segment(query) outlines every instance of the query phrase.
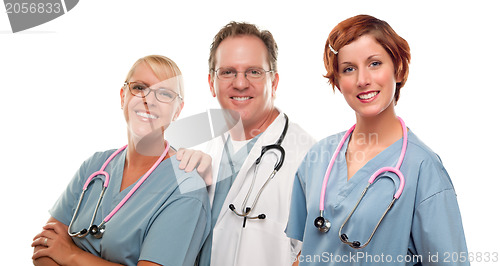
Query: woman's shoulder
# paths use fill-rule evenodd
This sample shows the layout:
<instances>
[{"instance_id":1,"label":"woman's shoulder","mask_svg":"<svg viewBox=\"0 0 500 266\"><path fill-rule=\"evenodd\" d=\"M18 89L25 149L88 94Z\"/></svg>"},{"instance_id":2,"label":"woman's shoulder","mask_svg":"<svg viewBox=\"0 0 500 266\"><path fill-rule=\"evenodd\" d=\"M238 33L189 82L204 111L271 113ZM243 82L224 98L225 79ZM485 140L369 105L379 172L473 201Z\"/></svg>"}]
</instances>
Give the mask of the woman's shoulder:
<instances>
[{"instance_id":1,"label":"woman's shoulder","mask_svg":"<svg viewBox=\"0 0 500 266\"><path fill-rule=\"evenodd\" d=\"M413 158L417 159L421 161L431 162L433 163L442 164L440 157L428 146L420 139L418 137L412 130L408 130L408 148L407 148L411 153Z\"/></svg>"},{"instance_id":2,"label":"woman's shoulder","mask_svg":"<svg viewBox=\"0 0 500 266\"><path fill-rule=\"evenodd\" d=\"M419 178L418 176L419 187L427 192L425 193L435 194L445 190L454 189L451 178L446 170L440 157L429 147L414 134L410 129L408 137L408 143L407 152L409 156L409 162L413 165L418 168Z\"/></svg>"},{"instance_id":3,"label":"woman's shoulder","mask_svg":"<svg viewBox=\"0 0 500 266\"><path fill-rule=\"evenodd\" d=\"M188 196L192 197L201 198L204 200L205 196L207 196L206 184L203 179L196 170L190 172L186 172L179 168L180 161L179 161L173 156L168 159L172 166L173 174L175 177L177 188L176 190L178 191L180 195Z\"/></svg>"},{"instance_id":4,"label":"woman's shoulder","mask_svg":"<svg viewBox=\"0 0 500 266\"><path fill-rule=\"evenodd\" d=\"M94 152L94 154L89 157L85 162L90 163L104 163L114 152L118 150L119 149L108 149L110 150L98 151Z\"/></svg>"},{"instance_id":5,"label":"woman's shoulder","mask_svg":"<svg viewBox=\"0 0 500 266\"><path fill-rule=\"evenodd\" d=\"M85 175L89 175L93 172L99 170L106 161L117 149L109 149L111 150L99 151L95 152L85 160L83 162L80 166L79 171L82 175L82 179ZM114 160L109 163L114 164Z\"/></svg>"}]
</instances>

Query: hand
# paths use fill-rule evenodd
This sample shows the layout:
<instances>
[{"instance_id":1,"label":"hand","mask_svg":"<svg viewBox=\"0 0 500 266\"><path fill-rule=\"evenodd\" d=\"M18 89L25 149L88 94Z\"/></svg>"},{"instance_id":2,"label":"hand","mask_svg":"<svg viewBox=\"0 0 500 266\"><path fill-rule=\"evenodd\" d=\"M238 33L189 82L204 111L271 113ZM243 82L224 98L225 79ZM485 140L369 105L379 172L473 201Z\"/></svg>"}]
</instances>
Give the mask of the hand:
<instances>
[{"instance_id":1,"label":"hand","mask_svg":"<svg viewBox=\"0 0 500 266\"><path fill-rule=\"evenodd\" d=\"M193 150L181 148L177 152L176 159L180 161L179 168L188 172L192 172L195 168L197 171L204 180L207 186L211 185L213 180L212 177L212 159L209 155L198 150Z\"/></svg>"},{"instance_id":2,"label":"hand","mask_svg":"<svg viewBox=\"0 0 500 266\"><path fill-rule=\"evenodd\" d=\"M36 247L32 259L35 260L42 257L49 257L60 265L66 265L70 263L71 256L84 251L76 246L67 232L67 226L56 220L48 222L43 228L42 232L36 235L33 239L32 247Z\"/></svg>"}]
</instances>

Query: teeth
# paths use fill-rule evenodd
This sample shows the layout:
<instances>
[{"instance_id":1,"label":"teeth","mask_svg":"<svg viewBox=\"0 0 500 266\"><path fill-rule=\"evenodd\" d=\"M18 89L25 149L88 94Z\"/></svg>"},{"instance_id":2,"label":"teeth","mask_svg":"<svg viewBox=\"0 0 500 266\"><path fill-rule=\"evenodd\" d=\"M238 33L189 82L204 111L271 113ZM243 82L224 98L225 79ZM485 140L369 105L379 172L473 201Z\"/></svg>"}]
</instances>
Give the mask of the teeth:
<instances>
[{"instance_id":1,"label":"teeth","mask_svg":"<svg viewBox=\"0 0 500 266\"><path fill-rule=\"evenodd\" d=\"M359 95L358 97L361 99L365 99L363 100L369 99L377 95L380 92L371 92L371 93Z\"/></svg>"},{"instance_id":2,"label":"teeth","mask_svg":"<svg viewBox=\"0 0 500 266\"><path fill-rule=\"evenodd\" d=\"M151 114L150 114L142 112L136 112L136 114L142 117L150 119L156 119L159 117Z\"/></svg>"},{"instance_id":3,"label":"teeth","mask_svg":"<svg viewBox=\"0 0 500 266\"><path fill-rule=\"evenodd\" d=\"M239 101L243 101L248 100L252 97L230 97L233 99Z\"/></svg>"}]
</instances>

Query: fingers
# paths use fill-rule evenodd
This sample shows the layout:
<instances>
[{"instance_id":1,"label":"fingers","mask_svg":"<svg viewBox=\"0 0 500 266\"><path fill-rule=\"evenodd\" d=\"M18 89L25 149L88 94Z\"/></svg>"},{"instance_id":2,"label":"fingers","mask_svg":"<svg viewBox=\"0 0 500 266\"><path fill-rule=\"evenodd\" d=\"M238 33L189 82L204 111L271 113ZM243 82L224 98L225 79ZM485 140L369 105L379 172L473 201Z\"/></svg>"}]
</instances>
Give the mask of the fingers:
<instances>
[{"instance_id":1,"label":"fingers","mask_svg":"<svg viewBox=\"0 0 500 266\"><path fill-rule=\"evenodd\" d=\"M67 235L66 232L67 227L63 224L62 223L55 221L57 222L49 222L43 227L43 231L35 236L33 239L32 245L33 247L38 246L43 246L48 247L50 242L51 241L59 236L63 236L64 237Z\"/></svg>"},{"instance_id":2,"label":"fingers","mask_svg":"<svg viewBox=\"0 0 500 266\"><path fill-rule=\"evenodd\" d=\"M186 150L187 149L182 148L178 149L178 150L176 154L176 159L180 161L181 160L182 160L184 154Z\"/></svg>"},{"instance_id":3,"label":"fingers","mask_svg":"<svg viewBox=\"0 0 500 266\"><path fill-rule=\"evenodd\" d=\"M180 160L179 167L181 170L185 170L186 167L191 159L191 157L194 152L194 150L184 149L179 149L176 155L177 160Z\"/></svg>"},{"instance_id":4,"label":"fingers","mask_svg":"<svg viewBox=\"0 0 500 266\"><path fill-rule=\"evenodd\" d=\"M198 150L183 149L179 149L176 156L177 160L180 160L179 167L181 170L185 170L186 172L190 172L194 170L200 163L202 161L204 156L209 156ZM211 157L210 160L211 162Z\"/></svg>"},{"instance_id":5,"label":"fingers","mask_svg":"<svg viewBox=\"0 0 500 266\"><path fill-rule=\"evenodd\" d=\"M197 169L199 173L211 172L212 170L212 160L210 156L205 154L203 154L202 157L199 162Z\"/></svg>"},{"instance_id":6,"label":"fingers","mask_svg":"<svg viewBox=\"0 0 500 266\"><path fill-rule=\"evenodd\" d=\"M49 257L49 252L51 252L47 249L49 248L41 248L37 250L33 253L32 260L35 260L42 257Z\"/></svg>"},{"instance_id":7,"label":"fingers","mask_svg":"<svg viewBox=\"0 0 500 266\"><path fill-rule=\"evenodd\" d=\"M179 161L180 159L179 168L186 172L190 172L196 169L207 185L212 185L212 158L207 154L197 150L184 149L182 148L178 150L176 157Z\"/></svg>"},{"instance_id":8,"label":"fingers","mask_svg":"<svg viewBox=\"0 0 500 266\"><path fill-rule=\"evenodd\" d=\"M212 184L213 181L212 176L212 161L210 156L206 155L209 158L203 158L197 168L197 170L200 175L204 180L207 186L213 185Z\"/></svg>"},{"instance_id":9,"label":"fingers","mask_svg":"<svg viewBox=\"0 0 500 266\"><path fill-rule=\"evenodd\" d=\"M52 230L56 233L58 234L62 234L67 232L67 226L59 222L49 222L42 228L45 230Z\"/></svg>"},{"instance_id":10,"label":"fingers","mask_svg":"<svg viewBox=\"0 0 500 266\"><path fill-rule=\"evenodd\" d=\"M197 168L204 158L205 154L200 151L194 151L191 156L184 170L187 172L190 172Z\"/></svg>"},{"instance_id":11,"label":"fingers","mask_svg":"<svg viewBox=\"0 0 500 266\"><path fill-rule=\"evenodd\" d=\"M67 230L68 227L62 223L55 219L51 217L47 223L42 227L43 229L43 231L36 235L33 239L34 240L42 236L45 236L45 231L49 230L54 232L57 234L62 234L62 235L66 234Z\"/></svg>"},{"instance_id":12,"label":"fingers","mask_svg":"<svg viewBox=\"0 0 500 266\"><path fill-rule=\"evenodd\" d=\"M208 186L212 185L213 181L213 176L211 171L207 172L206 174L202 175L200 174L205 182L207 186Z\"/></svg>"},{"instance_id":13,"label":"fingers","mask_svg":"<svg viewBox=\"0 0 500 266\"><path fill-rule=\"evenodd\" d=\"M34 241L36 239L41 237L43 232L42 230L42 232L36 235L32 240Z\"/></svg>"},{"instance_id":14,"label":"fingers","mask_svg":"<svg viewBox=\"0 0 500 266\"><path fill-rule=\"evenodd\" d=\"M37 238L32 242L31 247L41 246L48 247L49 245L49 241L51 241L52 240L47 237L43 237L43 236Z\"/></svg>"},{"instance_id":15,"label":"fingers","mask_svg":"<svg viewBox=\"0 0 500 266\"><path fill-rule=\"evenodd\" d=\"M53 230L49 230L44 230L33 239L32 246L42 245L43 246L48 246L49 241L58 237L58 234Z\"/></svg>"}]
</instances>

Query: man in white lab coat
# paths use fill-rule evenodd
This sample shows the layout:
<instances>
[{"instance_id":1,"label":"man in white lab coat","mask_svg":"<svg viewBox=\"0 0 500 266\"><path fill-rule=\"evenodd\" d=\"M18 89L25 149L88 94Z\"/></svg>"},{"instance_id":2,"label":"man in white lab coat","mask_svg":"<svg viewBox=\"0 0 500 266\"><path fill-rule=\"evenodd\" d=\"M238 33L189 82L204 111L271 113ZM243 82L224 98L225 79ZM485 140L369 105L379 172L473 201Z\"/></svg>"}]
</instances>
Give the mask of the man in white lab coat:
<instances>
[{"instance_id":1,"label":"man in white lab coat","mask_svg":"<svg viewBox=\"0 0 500 266\"><path fill-rule=\"evenodd\" d=\"M213 181L208 190L212 200L212 222L213 232L203 247L199 257L201 266L250 265L291 265L300 250L301 243L288 238L284 232L288 218L294 175L303 158L314 142L313 138L297 125L288 121L288 117L274 106L279 77L277 70L277 46L270 31L261 31L254 24L231 22L220 30L214 38L210 52L208 81L212 95L217 98L223 109L235 111L236 115L228 119L239 118L240 122L227 133L211 141L205 151L212 157ZM257 166L255 162L261 154L262 148L268 145L274 145L264 155ZM283 155L283 163L280 168L278 163ZM277 170L276 176L272 177L273 170ZM275 146L282 146L283 153Z\"/></svg>"}]
</instances>

